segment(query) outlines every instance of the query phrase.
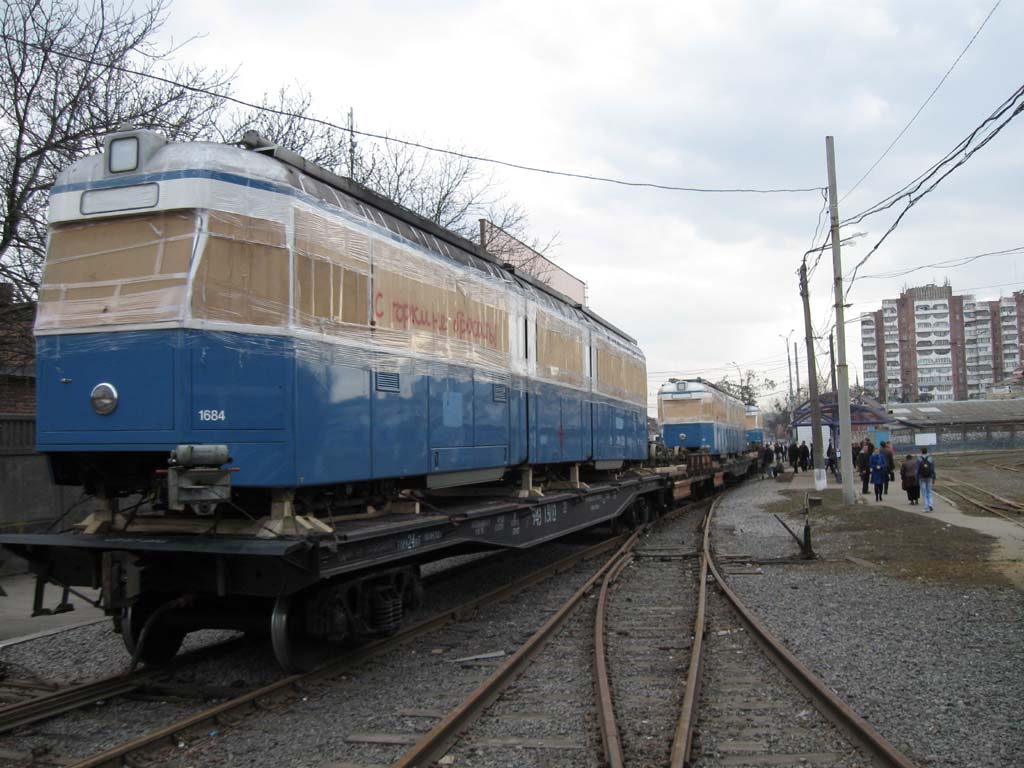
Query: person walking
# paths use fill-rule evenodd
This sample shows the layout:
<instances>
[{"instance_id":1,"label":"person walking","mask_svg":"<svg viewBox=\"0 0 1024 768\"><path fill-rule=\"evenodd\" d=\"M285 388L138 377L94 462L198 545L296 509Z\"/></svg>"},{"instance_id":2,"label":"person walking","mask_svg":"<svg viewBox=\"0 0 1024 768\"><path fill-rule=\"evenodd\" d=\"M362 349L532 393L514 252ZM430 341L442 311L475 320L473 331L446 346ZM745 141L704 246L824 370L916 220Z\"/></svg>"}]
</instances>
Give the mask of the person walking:
<instances>
[{"instance_id":1,"label":"person walking","mask_svg":"<svg viewBox=\"0 0 1024 768\"><path fill-rule=\"evenodd\" d=\"M834 472L836 463L835 458L835 450L831 441L829 441L826 452L826 472Z\"/></svg>"},{"instance_id":2,"label":"person walking","mask_svg":"<svg viewBox=\"0 0 1024 768\"><path fill-rule=\"evenodd\" d=\"M875 499L877 503L883 501L883 485L888 481L888 465L885 457L880 449L871 453L869 461L871 481L874 487Z\"/></svg>"},{"instance_id":3,"label":"person walking","mask_svg":"<svg viewBox=\"0 0 1024 768\"><path fill-rule=\"evenodd\" d=\"M774 456L774 451L770 445L766 445L763 450L762 457L761 475L762 479L766 478L771 479L773 476L772 467Z\"/></svg>"},{"instance_id":4,"label":"person walking","mask_svg":"<svg viewBox=\"0 0 1024 768\"><path fill-rule=\"evenodd\" d=\"M920 485L918 479L918 474L919 462L913 455L908 454L902 464L900 470L902 488L906 491L910 505L916 505L920 496Z\"/></svg>"},{"instance_id":5,"label":"person walking","mask_svg":"<svg viewBox=\"0 0 1024 768\"><path fill-rule=\"evenodd\" d=\"M865 440L861 445L860 450L856 458L856 466L862 481L862 495L868 494L868 486L870 478L870 461L871 453L868 447L869 443Z\"/></svg>"},{"instance_id":6,"label":"person walking","mask_svg":"<svg viewBox=\"0 0 1024 768\"><path fill-rule=\"evenodd\" d=\"M795 441L789 445L788 452L789 463L791 464L794 474L799 473L799 468L798 464L799 460L799 450Z\"/></svg>"},{"instance_id":7,"label":"person walking","mask_svg":"<svg viewBox=\"0 0 1024 768\"><path fill-rule=\"evenodd\" d=\"M799 462L801 470L805 472L808 470L810 451L805 441L802 441L799 447Z\"/></svg>"},{"instance_id":8,"label":"person walking","mask_svg":"<svg viewBox=\"0 0 1024 768\"><path fill-rule=\"evenodd\" d=\"M932 492L934 482L937 476L933 457L929 456L927 447L922 447L922 454L919 464L917 474L920 490L924 500L924 512L933 512L933 496Z\"/></svg>"},{"instance_id":9,"label":"person walking","mask_svg":"<svg viewBox=\"0 0 1024 768\"><path fill-rule=\"evenodd\" d=\"M890 443L882 441L880 451L886 462L887 468L886 474L883 485L883 494L888 495L889 481L894 481L895 477L895 457Z\"/></svg>"}]
</instances>

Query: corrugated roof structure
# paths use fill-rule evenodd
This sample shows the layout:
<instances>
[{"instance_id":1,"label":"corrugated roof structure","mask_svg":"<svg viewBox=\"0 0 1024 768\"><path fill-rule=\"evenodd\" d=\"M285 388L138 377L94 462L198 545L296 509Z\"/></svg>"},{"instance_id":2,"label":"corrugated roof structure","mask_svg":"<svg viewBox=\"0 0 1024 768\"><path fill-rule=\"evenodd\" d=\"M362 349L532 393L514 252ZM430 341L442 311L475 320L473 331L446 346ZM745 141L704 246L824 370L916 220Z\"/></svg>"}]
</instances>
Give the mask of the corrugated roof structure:
<instances>
[{"instance_id":1,"label":"corrugated roof structure","mask_svg":"<svg viewBox=\"0 0 1024 768\"><path fill-rule=\"evenodd\" d=\"M894 420L912 426L923 427L932 425L977 424L1024 424L1024 400L1001 399L992 400L945 401L921 403L888 403L885 407Z\"/></svg>"}]
</instances>

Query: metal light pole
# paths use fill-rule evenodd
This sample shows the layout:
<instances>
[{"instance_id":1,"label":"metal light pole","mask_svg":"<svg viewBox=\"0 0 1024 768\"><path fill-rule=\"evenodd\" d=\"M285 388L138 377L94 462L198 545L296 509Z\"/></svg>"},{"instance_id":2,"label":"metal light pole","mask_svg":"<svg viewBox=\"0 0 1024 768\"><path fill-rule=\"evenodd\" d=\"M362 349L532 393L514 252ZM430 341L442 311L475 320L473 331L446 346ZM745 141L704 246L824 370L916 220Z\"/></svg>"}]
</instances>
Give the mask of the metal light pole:
<instances>
[{"instance_id":1,"label":"metal light pole","mask_svg":"<svg viewBox=\"0 0 1024 768\"><path fill-rule=\"evenodd\" d=\"M791 329L788 335L778 334L779 338L784 338L787 355L787 361L789 381L789 398L787 403L790 416L790 421L792 424L792 414L794 403L793 380L793 374L791 357L790 352L790 338L796 329Z\"/></svg>"},{"instance_id":2,"label":"metal light pole","mask_svg":"<svg viewBox=\"0 0 1024 768\"><path fill-rule=\"evenodd\" d=\"M832 253L833 261L837 352L838 406L840 425L840 441L841 453L840 466L842 481L843 500L845 504L853 504L856 499L851 452L852 432L849 387L845 340L844 301L842 274L837 188L834 152L834 140L832 136L826 136L826 154L829 190Z\"/></svg>"},{"instance_id":3,"label":"metal light pole","mask_svg":"<svg viewBox=\"0 0 1024 768\"><path fill-rule=\"evenodd\" d=\"M796 382L796 392L797 400L799 400L800 394L800 377L799 356L799 352L797 342L793 342L793 350L795 362Z\"/></svg>"},{"instance_id":4,"label":"metal light pole","mask_svg":"<svg viewBox=\"0 0 1024 768\"><path fill-rule=\"evenodd\" d=\"M813 330L811 318L806 258L802 263L799 271L800 279L800 293L802 300L805 322L808 374L808 382L811 413L812 441L812 451L815 474L815 484L816 490L824 490L827 481L823 458L823 449L821 435L821 414L816 367Z\"/></svg>"}]
</instances>

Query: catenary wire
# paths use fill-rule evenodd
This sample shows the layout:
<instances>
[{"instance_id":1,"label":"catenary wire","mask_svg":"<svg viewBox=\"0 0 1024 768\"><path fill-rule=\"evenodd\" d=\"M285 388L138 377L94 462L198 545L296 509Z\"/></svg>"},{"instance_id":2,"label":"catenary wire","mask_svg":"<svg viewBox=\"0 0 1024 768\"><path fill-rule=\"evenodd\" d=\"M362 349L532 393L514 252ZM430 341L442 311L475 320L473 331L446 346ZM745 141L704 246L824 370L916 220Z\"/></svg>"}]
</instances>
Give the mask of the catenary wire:
<instances>
[{"instance_id":1,"label":"catenary wire","mask_svg":"<svg viewBox=\"0 0 1024 768\"><path fill-rule=\"evenodd\" d=\"M979 35L1003 0L997 0L973 35L931 92L904 127L900 131L879 157L847 192L840 198L840 202L846 199L873 171L891 151L911 126L944 83Z\"/></svg>"},{"instance_id":2,"label":"catenary wire","mask_svg":"<svg viewBox=\"0 0 1024 768\"><path fill-rule=\"evenodd\" d=\"M65 49L59 49L0 33L0 39L41 50L90 65L101 65L112 70L155 81L267 113L305 121L357 136L398 144L434 153L540 174L613 184L621 186L683 192L706 193L748 193L761 194L817 192L824 187L816 186L795 188L711 187L696 187L637 181L553 169L502 160L486 156L467 153L353 128L323 119L258 104L206 88L191 85L169 78L109 62L101 62Z\"/></svg>"},{"instance_id":3,"label":"catenary wire","mask_svg":"<svg viewBox=\"0 0 1024 768\"><path fill-rule=\"evenodd\" d=\"M844 297L848 296L860 269L892 234L912 208L939 185L946 178L967 162L973 155L984 147L1024 110L1024 103L1020 103L1024 95L1024 86L1021 86L965 139L951 152L924 175L888 199L874 210L859 214L846 223L855 223L872 214L893 206L901 198L906 197L906 203L893 222L870 250L855 266ZM974 146L969 146L982 130L997 120L1001 120ZM927 187L924 182L930 182Z\"/></svg>"},{"instance_id":4,"label":"catenary wire","mask_svg":"<svg viewBox=\"0 0 1024 768\"><path fill-rule=\"evenodd\" d=\"M877 273L861 275L859 279L886 279L904 276L922 270L932 268L945 268L949 269L961 267L986 257L993 256L1021 254L1024 250L1024 244L1007 249L982 253L967 257L961 257L914 266L909 268L882 273Z\"/></svg>"},{"instance_id":5,"label":"catenary wire","mask_svg":"<svg viewBox=\"0 0 1024 768\"><path fill-rule=\"evenodd\" d=\"M943 157L908 183L885 198L864 210L840 222L843 227L858 223L868 217L893 207L901 198L909 196L920 189L926 181L933 177L946 165L953 162L959 155L964 154L955 164L952 170L958 167L1002 130L1008 122L1019 114L1019 105L1015 106L1024 92L1024 86L1019 87L963 139ZM1008 119L998 125L975 147L971 149L971 144L983 130L1002 117L1012 109L1013 111ZM912 198L912 203L918 201L930 188L916 198ZM940 179L944 178L951 171L947 171Z\"/></svg>"}]
</instances>

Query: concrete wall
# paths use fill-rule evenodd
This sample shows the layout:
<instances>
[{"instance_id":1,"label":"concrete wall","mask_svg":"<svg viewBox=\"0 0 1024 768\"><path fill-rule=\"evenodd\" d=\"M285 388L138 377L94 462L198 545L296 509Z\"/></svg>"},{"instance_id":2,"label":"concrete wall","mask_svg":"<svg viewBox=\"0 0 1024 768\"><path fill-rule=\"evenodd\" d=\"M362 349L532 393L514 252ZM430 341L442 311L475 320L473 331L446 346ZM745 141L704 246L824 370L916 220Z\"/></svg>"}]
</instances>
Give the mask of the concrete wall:
<instances>
[{"instance_id":1,"label":"concrete wall","mask_svg":"<svg viewBox=\"0 0 1024 768\"><path fill-rule=\"evenodd\" d=\"M34 418L20 414L0 413L0 533L43 531L81 497L81 488L60 486L52 484L47 459L34 451ZM24 562L0 548L0 573L24 571ZM80 510L74 510L75 520L81 517Z\"/></svg>"},{"instance_id":2,"label":"concrete wall","mask_svg":"<svg viewBox=\"0 0 1024 768\"><path fill-rule=\"evenodd\" d=\"M23 455L0 455L0 531L8 533L44 530L81 496L81 489L54 485L51 481L47 462L44 456L36 454ZM24 562L0 547L0 560L6 561L0 565L0 574L25 571Z\"/></svg>"}]
</instances>

